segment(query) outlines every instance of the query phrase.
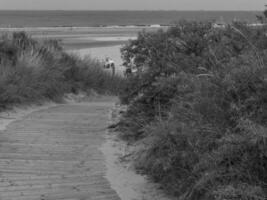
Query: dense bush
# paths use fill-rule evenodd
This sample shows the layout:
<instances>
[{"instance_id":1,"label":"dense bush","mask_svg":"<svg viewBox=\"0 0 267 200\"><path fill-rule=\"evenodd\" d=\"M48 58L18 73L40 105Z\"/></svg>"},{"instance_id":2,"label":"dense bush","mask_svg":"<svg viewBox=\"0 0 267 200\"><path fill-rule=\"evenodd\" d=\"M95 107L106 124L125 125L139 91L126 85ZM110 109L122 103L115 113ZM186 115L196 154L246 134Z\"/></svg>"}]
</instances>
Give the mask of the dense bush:
<instances>
[{"instance_id":1,"label":"dense bush","mask_svg":"<svg viewBox=\"0 0 267 200\"><path fill-rule=\"evenodd\" d=\"M40 42L35 41L24 33L20 32L9 35L5 35L0 38L0 109L6 108L8 106L16 104L33 102L47 100L60 100L65 93L76 93L80 91L85 91L94 90L100 93L106 93L115 94L119 93L122 78L114 76L114 77L102 70L99 63L90 59L81 59L76 56L65 53L57 41L51 40Z\"/></svg>"},{"instance_id":2,"label":"dense bush","mask_svg":"<svg viewBox=\"0 0 267 200\"><path fill-rule=\"evenodd\" d=\"M214 29L211 23L181 22L165 32L161 31L154 33L140 32L138 39L125 46L122 50L123 57L126 65L135 65L138 69L138 73L129 78L121 98L129 106L120 123L125 138L129 139L140 140L145 144L143 149L138 154L135 166L152 177L156 181L162 183L163 187L182 200L231 200L235 199L250 200L262 200L267 198L267 122L267 66L266 53L267 45L266 26L250 27L244 23L235 23L221 29Z\"/></svg>"}]
</instances>

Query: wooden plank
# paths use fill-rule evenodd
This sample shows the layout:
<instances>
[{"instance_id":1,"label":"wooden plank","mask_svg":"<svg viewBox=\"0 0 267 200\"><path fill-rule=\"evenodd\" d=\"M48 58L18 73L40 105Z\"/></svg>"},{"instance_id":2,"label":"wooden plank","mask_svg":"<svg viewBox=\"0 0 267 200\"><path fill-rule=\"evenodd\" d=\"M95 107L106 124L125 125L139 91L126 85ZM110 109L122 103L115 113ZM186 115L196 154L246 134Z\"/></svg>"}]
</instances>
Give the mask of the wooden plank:
<instances>
[{"instance_id":1,"label":"wooden plank","mask_svg":"<svg viewBox=\"0 0 267 200\"><path fill-rule=\"evenodd\" d=\"M17 121L8 126L8 129L0 134L0 200L57 200L61 199L68 200L119 200L117 193L111 188L110 184L105 177L105 162L104 157L99 149L100 145L104 142L104 136L107 125L108 118L107 113L113 102L93 102L89 103L82 103L61 105L37 112L34 112L20 120Z\"/></svg>"}]
</instances>

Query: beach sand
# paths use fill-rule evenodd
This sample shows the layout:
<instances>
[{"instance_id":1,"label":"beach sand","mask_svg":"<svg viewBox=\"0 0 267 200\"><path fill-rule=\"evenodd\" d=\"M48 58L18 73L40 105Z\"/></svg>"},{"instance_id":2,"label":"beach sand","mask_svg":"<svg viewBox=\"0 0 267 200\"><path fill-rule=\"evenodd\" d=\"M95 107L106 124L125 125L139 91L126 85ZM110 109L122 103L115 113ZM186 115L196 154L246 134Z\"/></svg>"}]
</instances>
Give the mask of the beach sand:
<instances>
[{"instance_id":1,"label":"beach sand","mask_svg":"<svg viewBox=\"0 0 267 200\"><path fill-rule=\"evenodd\" d=\"M116 45L114 46L98 47L79 49L75 50L71 50L70 52L75 54L78 55L83 58L87 56L89 56L98 60L104 62L104 59L107 57L111 58L115 63L116 74L123 75L123 73L125 69L122 65L123 62L121 58L120 50L122 46L123 45Z\"/></svg>"},{"instance_id":2,"label":"beach sand","mask_svg":"<svg viewBox=\"0 0 267 200\"><path fill-rule=\"evenodd\" d=\"M106 142L102 145L101 150L106 158L106 162L107 172L106 177L109 181L112 187L118 194L122 200L173 200L175 199L165 194L161 188L159 184L154 183L147 177L141 174L137 174L133 166L133 153L138 146L136 145L131 145L124 141L119 138L119 132L111 130L108 130L106 136ZM110 115L109 119L111 124L117 123L120 117L120 112L123 106L116 104L112 110L110 111Z\"/></svg>"},{"instance_id":3,"label":"beach sand","mask_svg":"<svg viewBox=\"0 0 267 200\"><path fill-rule=\"evenodd\" d=\"M75 54L83 58L88 56L101 62L104 62L105 58L108 57L115 61L116 69L116 74L123 75L124 68L122 65L122 60L121 58L120 49L123 45L127 44L129 40L137 39L138 32L142 31L144 29L137 27L132 28L126 27L122 28L110 27L73 27L66 28L62 27L61 28L57 28L29 28L24 30L33 38L41 41L47 39L54 39L58 40L65 50L70 53ZM153 31L158 30L155 28L146 28L146 31ZM10 32L17 30L15 29L11 29ZM1 28L0 31L1 34Z\"/></svg>"},{"instance_id":4,"label":"beach sand","mask_svg":"<svg viewBox=\"0 0 267 200\"><path fill-rule=\"evenodd\" d=\"M127 27L39 27L17 28L0 28L0 34L7 33L12 33L16 31L24 31L28 34L33 38L41 41L48 39L53 39L58 40L67 52L73 53L83 58L87 56L97 59L102 62L106 57L110 57L111 59L115 61L116 69L116 73L122 75L125 69L122 65L122 61L120 52L120 48L124 45L130 40L136 39L139 32L144 30L147 32L152 32L157 31L160 27L141 27L135 26L131 27L129 26ZM162 29L167 28L165 27L161 27Z\"/></svg>"},{"instance_id":5,"label":"beach sand","mask_svg":"<svg viewBox=\"0 0 267 200\"><path fill-rule=\"evenodd\" d=\"M106 33L103 35L85 35L87 34L81 35L67 36L62 39L62 44L66 51L73 54L77 55L82 58L90 57L104 63L105 58L109 57L115 62L116 74L123 75L125 69L122 65L123 61L122 60L120 51L121 47L129 42L129 40L133 40L137 38L137 32L134 36L132 32L120 34L115 34L111 32L110 35Z\"/></svg>"}]
</instances>

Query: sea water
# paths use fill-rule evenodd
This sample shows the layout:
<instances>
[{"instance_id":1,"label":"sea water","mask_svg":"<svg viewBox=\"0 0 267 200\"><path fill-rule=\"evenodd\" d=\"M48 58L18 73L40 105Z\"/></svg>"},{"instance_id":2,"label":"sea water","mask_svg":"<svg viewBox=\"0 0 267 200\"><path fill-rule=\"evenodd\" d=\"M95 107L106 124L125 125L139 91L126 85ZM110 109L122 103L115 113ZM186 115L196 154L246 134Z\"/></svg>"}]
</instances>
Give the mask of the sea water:
<instances>
[{"instance_id":1,"label":"sea water","mask_svg":"<svg viewBox=\"0 0 267 200\"><path fill-rule=\"evenodd\" d=\"M207 20L211 21L221 19L225 20L226 23L236 19L241 21L256 22L256 16L261 12L253 11L0 11L0 27L91 27L114 26L112 27L121 26L137 26L150 25L154 26L163 25L169 25L175 22L183 19L194 20Z\"/></svg>"}]
</instances>

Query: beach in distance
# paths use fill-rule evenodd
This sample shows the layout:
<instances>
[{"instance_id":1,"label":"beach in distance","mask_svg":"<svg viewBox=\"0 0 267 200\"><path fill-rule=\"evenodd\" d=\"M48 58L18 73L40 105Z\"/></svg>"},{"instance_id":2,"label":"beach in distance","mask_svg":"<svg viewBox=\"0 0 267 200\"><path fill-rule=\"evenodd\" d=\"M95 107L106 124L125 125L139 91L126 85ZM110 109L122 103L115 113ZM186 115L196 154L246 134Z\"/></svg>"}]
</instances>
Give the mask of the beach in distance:
<instances>
[{"instance_id":1,"label":"beach in distance","mask_svg":"<svg viewBox=\"0 0 267 200\"><path fill-rule=\"evenodd\" d=\"M63 47L69 52L74 53L83 57L88 56L98 59L102 61L107 57L111 57L116 63L118 71L123 71L122 62L120 55L120 50L121 46L127 43L129 39L136 39L138 32L143 30L150 31L155 31L160 28L165 29L174 22L184 19L193 20L214 21L223 19L226 23L236 19L244 21L254 22L258 11L0 11L0 33L24 31L33 37L40 40L45 39L54 39L59 40Z\"/></svg>"},{"instance_id":2,"label":"beach in distance","mask_svg":"<svg viewBox=\"0 0 267 200\"><path fill-rule=\"evenodd\" d=\"M88 56L95 59L99 60L100 62L104 62L105 58L109 57L115 61L116 67L116 72L123 75L124 68L122 65L122 61L120 52L120 48L130 40L137 38L138 32L143 30L150 31L155 31L159 29L159 27L147 26L141 27L35 27L13 28L0 28L0 34L3 34L17 32L25 32L33 38L40 41L49 39L58 40L62 47L69 53L74 54L83 58Z\"/></svg>"},{"instance_id":3,"label":"beach in distance","mask_svg":"<svg viewBox=\"0 0 267 200\"><path fill-rule=\"evenodd\" d=\"M157 31L160 27L155 27L145 26L143 27L77 27L73 28L59 27L27 28L1 28L2 32L9 31L24 31L28 33L33 38L39 40L51 39L55 39L59 41L63 48L68 52L79 56L83 58L90 57L99 61L102 62L108 57L115 61L116 69L116 74L123 74L124 68L122 65L122 61L120 51L121 47L126 44L130 40L136 39L139 32L144 30L149 31Z\"/></svg>"}]
</instances>

